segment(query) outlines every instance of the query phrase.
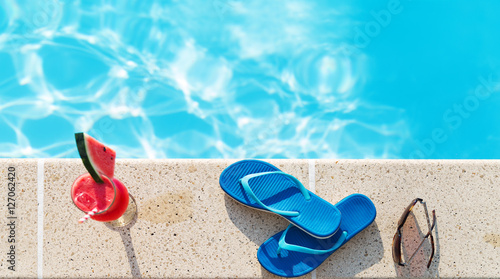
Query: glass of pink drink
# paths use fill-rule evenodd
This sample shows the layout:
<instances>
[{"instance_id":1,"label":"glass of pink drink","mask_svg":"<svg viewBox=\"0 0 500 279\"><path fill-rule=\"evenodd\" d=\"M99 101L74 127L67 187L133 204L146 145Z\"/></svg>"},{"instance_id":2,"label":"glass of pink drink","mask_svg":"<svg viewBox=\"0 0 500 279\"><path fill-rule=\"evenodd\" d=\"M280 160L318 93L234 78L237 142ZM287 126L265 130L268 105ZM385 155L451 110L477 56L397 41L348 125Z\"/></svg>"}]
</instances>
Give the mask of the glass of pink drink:
<instances>
[{"instance_id":1,"label":"glass of pink drink","mask_svg":"<svg viewBox=\"0 0 500 279\"><path fill-rule=\"evenodd\" d=\"M106 222L115 227L127 226L132 221L136 214L137 208L134 198L129 194L127 188L116 178L110 179L108 176L100 174L104 183L96 183L90 174L86 173L77 178L73 184L71 190L71 197L73 202L77 208L86 213L96 210L95 214L90 217L91 219L102 222Z\"/></svg>"}]
</instances>

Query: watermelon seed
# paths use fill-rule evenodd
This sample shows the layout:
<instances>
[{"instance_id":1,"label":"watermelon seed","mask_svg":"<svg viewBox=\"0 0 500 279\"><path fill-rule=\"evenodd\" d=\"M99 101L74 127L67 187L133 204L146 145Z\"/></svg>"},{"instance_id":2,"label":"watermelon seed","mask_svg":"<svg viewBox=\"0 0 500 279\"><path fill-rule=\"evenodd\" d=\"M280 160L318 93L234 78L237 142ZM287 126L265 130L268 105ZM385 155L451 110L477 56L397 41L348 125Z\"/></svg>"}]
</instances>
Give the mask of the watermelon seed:
<instances>
[{"instance_id":1,"label":"watermelon seed","mask_svg":"<svg viewBox=\"0 0 500 279\"><path fill-rule=\"evenodd\" d=\"M106 147L103 147L104 152L106 152Z\"/></svg>"}]
</instances>

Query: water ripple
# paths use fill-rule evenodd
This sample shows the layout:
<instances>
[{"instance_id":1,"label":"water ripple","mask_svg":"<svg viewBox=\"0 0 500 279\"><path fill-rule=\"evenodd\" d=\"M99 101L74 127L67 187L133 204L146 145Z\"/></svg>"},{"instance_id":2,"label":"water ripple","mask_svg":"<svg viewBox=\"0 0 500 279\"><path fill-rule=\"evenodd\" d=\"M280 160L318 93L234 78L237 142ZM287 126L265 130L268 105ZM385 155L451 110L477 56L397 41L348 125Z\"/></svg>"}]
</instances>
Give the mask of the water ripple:
<instances>
[{"instance_id":1,"label":"water ripple","mask_svg":"<svg viewBox=\"0 0 500 279\"><path fill-rule=\"evenodd\" d=\"M67 2L50 0L30 5L8 1L0 4L0 57L2 65L12 61L13 68L0 69L0 114L4 136L0 140L0 157L78 157L71 135L77 131L85 131L114 147L121 158L229 158L240 157L293 158L368 157L391 158L398 155L397 144L409 136L404 121L373 121L370 115L384 112L390 120L401 118L403 111L367 103L359 96L363 88L364 56L347 57L339 51L348 19L341 11L346 8L328 2L290 1L285 4L266 1L225 1L205 2L183 1L168 3L161 1L142 1L131 4L84 1ZM367 136L378 138L377 142L367 140ZM41 126L32 129L36 122Z\"/></svg>"}]
</instances>

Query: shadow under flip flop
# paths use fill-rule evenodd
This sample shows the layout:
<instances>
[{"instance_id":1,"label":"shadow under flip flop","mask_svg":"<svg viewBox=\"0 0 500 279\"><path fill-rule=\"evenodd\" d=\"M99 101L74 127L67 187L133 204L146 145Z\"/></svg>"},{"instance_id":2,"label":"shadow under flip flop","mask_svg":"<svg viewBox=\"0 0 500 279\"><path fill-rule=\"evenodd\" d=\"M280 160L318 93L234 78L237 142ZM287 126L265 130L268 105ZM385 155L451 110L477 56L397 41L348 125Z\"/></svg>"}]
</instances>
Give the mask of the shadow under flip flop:
<instances>
[{"instance_id":1,"label":"shadow under flip flop","mask_svg":"<svg viewBox=\"0 0 500 279\"><path fill-rule=\"evenodd\" d=\"M381 261L384 255L384 249L379 229L376 220L361 232L360 232L347 243L334 253L321 265L316 270L318 277L327 278L341 277L345 278L349 277L353 277L357 274L367 269Z\"/></svg>"},{"instance_id":2,"label":"shadow under flip flop","mask_svg":"<svg viewBox=\"0 0 500 279\"><path fill-rule=\"evenodd\" d=\"M273 235L282 230L290 223L280 216L248 207L242 205L227 195L224 195L224 199L227 213L229 218L238 229L250 240L259 246L272 235Z\"/></svg>"}]
</instances>

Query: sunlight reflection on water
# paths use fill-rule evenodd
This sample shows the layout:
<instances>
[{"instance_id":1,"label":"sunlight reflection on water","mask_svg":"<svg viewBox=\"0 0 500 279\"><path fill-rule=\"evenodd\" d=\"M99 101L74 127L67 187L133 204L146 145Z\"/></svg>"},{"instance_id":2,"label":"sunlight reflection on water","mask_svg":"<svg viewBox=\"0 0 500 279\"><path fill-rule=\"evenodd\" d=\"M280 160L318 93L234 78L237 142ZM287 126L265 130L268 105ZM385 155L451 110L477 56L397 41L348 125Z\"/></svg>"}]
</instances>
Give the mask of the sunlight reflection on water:
<instances>
[{"instance_id":1,"label":"sunlight reflection on water","mask_svg":"<svg viewBox=\"0 0 500 279\"><path fill-rule=\"evenodd\" d=\"M78 157L72 136L75 131L85 131L114 147L121 158L219 158L250 157L273 158L401 158L401 145L411 137L403 108L367 101L361 96L366 82L367 58L363 51L347 57L340 47L349 37L353 25L348 6L326 2L290 1L283 4L265 1L208 1L204 2L182 1L165 4L161 1L142 1L131 4L119 3L109 4L99 1L62 1L51 0L31 5L21 2L0 3L0 128L2 132L0 143L0 157Z\"/></svg>"}]
</instances>

